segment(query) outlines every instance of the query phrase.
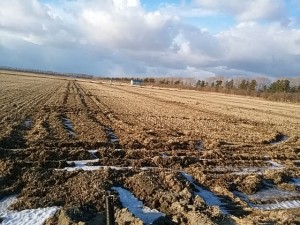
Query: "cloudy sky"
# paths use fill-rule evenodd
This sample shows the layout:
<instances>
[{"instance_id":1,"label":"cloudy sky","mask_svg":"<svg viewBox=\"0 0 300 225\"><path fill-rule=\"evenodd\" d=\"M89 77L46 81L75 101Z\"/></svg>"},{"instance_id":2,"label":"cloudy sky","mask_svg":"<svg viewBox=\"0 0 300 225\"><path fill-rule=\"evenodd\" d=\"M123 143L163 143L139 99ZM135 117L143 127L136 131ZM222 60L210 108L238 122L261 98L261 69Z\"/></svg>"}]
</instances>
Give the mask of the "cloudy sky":
<instances>
[{"instance_id":1,"label":"cloudy sky","mask_svg":"<svg viewBox=\"0 0 300 225\"><path fill-rule=\"evenodd\" d=\"M73 72L112 76L179 76L203 78L216 75L235 76L244 75L248 76L289 77L300 77L300 0L168 0L164 1L150 0L0 0L0 66L7 66L49 70L63 72Z\"/></svg>"}]
</instances>

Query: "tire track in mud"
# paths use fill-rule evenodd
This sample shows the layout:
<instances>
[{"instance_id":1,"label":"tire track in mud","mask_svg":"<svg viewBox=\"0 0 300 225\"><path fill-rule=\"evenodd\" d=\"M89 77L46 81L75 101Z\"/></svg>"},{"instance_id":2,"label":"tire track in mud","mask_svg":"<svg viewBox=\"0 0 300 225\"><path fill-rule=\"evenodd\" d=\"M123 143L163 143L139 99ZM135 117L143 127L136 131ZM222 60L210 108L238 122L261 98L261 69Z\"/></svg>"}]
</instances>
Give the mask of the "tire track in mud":
<instances>
[{"instance_id":1,"label":"tire track in mud","mask_svg":"<svg viewBox=\"0 0 300 225\"><path fill-rule=\"evenodd\" d=\"M156 119L160 116L156 115L148 117L147 118L147 122L142 120L146 118L141 116L143 115L138 115L130 117L129 118L127 114L120 114L121 121L121 123L119 118L116 118L120 121L115 121L115 124L122 123L123 121L123 125L119 125L118 129L123 129L120 133L125 135L127 133L131 133L135 131L130 131L136 129L139 131L136 133L138 136L138 132L143 133L147 132L143 129L150 128L147 130L151 130L150 125L151 128L151 124L158 133L162 133L166 132L172 139L173 137L172 133L175 133L171 130L175 130L173 122L172 124L168 123L164 123L164 121L172 118L162 118L158 120ZM182 138L183 143L184 142L188 142L192 141L196 143L197 141L201 140L201 142L205 141L201 138L203 137L197 137L195 140L194 138L186 140L186 136L185 138L183 134L183 138L177 137L177 139L181 140L177 143L178 147L183 144L180 144ZM116 109L109 109L108 112L110 116L115 114L111 113ZM105 106L104 101L101 101L101 104L104 105L103 108L111 108L106 104ZM167 106L164 104L160 104L160 108L161 107L165 108ZM131 112L130 107L130 103L127 104L129 104L128 108L128 112ZM134 124L138 124L139 124L139 128L136 126L129 126ZM114 87L108 87L108 90L113 90ZM122 90L121 93L125 93L122 95L126 95L126 91ZM147 96L146 95L147 99L151 99L151 97ZM159 143L167 142L169 140L163 140L165 141ZM186 110L186 107L180 107L185 110ZM154 138L144 134L147 136L151 139ZM121 140L126 140L122 136ZM171 108L173 105L173 103L170 103ZM157 102L154 98L153 102ZM145 102L150 102L147 100L145 100ZM125 105L120 106L124 108L124 106ZM178 120L182 118L180 118L175 119ZM134 118L134 123L132 121ZM96 97L96 101L97 99L97 95ZM162 135L164 136L166 137L166 135ZM176 145L176 143L173 144Z\"/></svg>"},{"instance_id":2,"label":"tire track in mud","mask_svg":"<svg viewBox=\"0 0 300 225\"><path fill-rule=\"evenodd\" d=\"M68 84L66 90L66 91L63 98L63 105L66 105L67 104L67 100L70 93L70 86L71 82L69 81L68 80Z\"/></svg>"},{"instance_id":3,"label":"tire track in mud","mask_svg":"<svg viewBox=\"0 0 300 225\"><path fill-rule=\"evenodd\" d=\"M114 112L112 108L102 101L101 102L97 96L93 96L92 98L94 101L99 107L104 109L104 114L106 117L110 122L111 126L113 126L117 132L119 134L123 134L119 137L121 137L121 143L123 138L125 141L125 138L129 132L132 133L132 131L137 127L133 127L131 123L127 121L126 123L126 119L122 117L120 118L114 114ZM178 133L172 130L170 126L164 126L164 129L160 131L165 131L171 135L171 133ZM131 145L140 148L143 146L139 141L135 140L133 140ZM135 119L140 126L142 126L146 127L146 123L142 120L135 117ZM137 130L133 131L137 133L141 132L146 134L148 132L144 130L140 131L135 131ZM110 132L112 131L111 128L104 128ZM197 143L196 139L194 142ZM159 130L156 131L159 132ZM178 145L180 145L179 142Z\"/></svg>"},{"instance_id":4,"label":"tire track in mud","mask_svg":"<svg viewBox=\"0 0 300 225\"><path fill-rule=\"evenodd\" d=\"M105 101L100 101L97 95L94 95L93 98L96 103L106 110L105 114L107 115L110 120L115 126L117 129L119 134L123 134L122 135L121 141L127 133L138 132L136 133L140 132L145 134L148 132L144 130L144 128L149 127L149 123L147 123L138 116L134 117L135 123L135 124L139 124L140 127L145 127L142 129L137 129L140 131L136 131L137 127L132 126L133 124L134 123L128 121L128 115L126 114L122 114L117 116L113 113L114 109L113 109L107 104L103 102ZM162 129L156 129L158 133L159 132L167 133L171 137L179 137L177 134L174 136L173 133L178 133L173 129L172 129L171 125L164 124ZM194 140L187 140L182 142L190 142L190 141L194 142L194 148L197 148L195 147L199 141L198 139L196 140L192 139ZM180 145L181 146L186 145L186 143L181 143L177 142L179 143L174 143L174 147L176 144L178 149ZM143 145L138 142L136 143L131 143L135 146L141 146ZM154 120L153 119L153 123L158 123L158 121Z\"/></svg>"},{"instance_id":5,"label":"tire track in mud","mask_svg":"<svg viewBox=\"0 0 300 225\"><path fill-rule=\"evenodd\" d=\"M60 97L62 96L59 96L65 93L63 90L66 89L64 88L68 89L69 83L68 81L68 84L66 80L65 84L66 82L67 84L66 88L64 83L63 83L55 89L49 98L44 104L46 106L55 105L53 106L58 105L59 105ZM62 105L65 105L63 100L62 103ZM63 96L63 98L64 100L65 96Z\"/></svg>"},{"instance_id":6,"label":"tire track in mud","mask_svg":"<svg viewBox=\"0 0 300 225\"><path fill-rule=\"evenodd\" d=\"M115 134L114 129L110 126L115 123L114 122L115 117L114 116L112 120L111 114L113 117L114 115L109 112L109 110L107 113L106 109L110 110L109 109L109 107L105 107L101 101L96 97L92 95L88 92L88 91L84 90L78 83L75 85L77 90L80 94L80 98L83 106L87 109L88 115L88 117L96 123L100 125L100 127L106 134L107 141L106 144L107 148L112 147L115 149L122 149L122 147L119 142L119 137ZM101 123L97 117L99 115L103 122L102 121ZM93 116L95 112L97 112L97 116Z\"/></svg>"},{"instance_id":7,"label":"tire track in mud","mask_svg":"<svg viewBox=\"0 0 300 225\"><path fill-rule=\"evenodd\" d=\"M110 126L104 125L104 121L105 115L98 111L98 107L95 106L90 98L81 88L77 83L73 81L69 81L63 98L63 105L49 106L45 109L47 110L49 115L55 113L61 122L60 127L64 128L66 133L70 133L69 129L67 129L63 118L68 118L68 122L73 124L71 139L59 138L55 141L47 144L50 146L56 146L58 145L63 146L85 147L89 146L91 148L96 147L107 146L109 143L109 135L105 131ZM77 135L76 131L84 131L79 127L83 126L87 126L85 124L95 127L93 124L97 124L99 131L95 130L95 133L105 132L107 137L107 141L98 140L94 140L89 143L80 139L82 139L81 135ZM49 136L56 136L60 132L56 132L56 134L48 134L46 139L49 139ZM52 120L47 122L50 126L54 121ZM84 120L78 120L77 117ZM56 130L58 127L56 125ZM61 142L62 144L58 144Z\"/></svg>"},{"instance_id":8,"label":"tire track in mud","mask_svg":"<svg viewBox=\"0 0 300 225\"><path fill-rule=\"evenodd\" d=\"M252 145L253 148L251 149L255 150L255 148L263 148L267 147L261 144L266 141L262 141L262 143L260 143L254 142ZM222 146L226 147L226 144L224 145L220 143L219 142L220 146L216 146L219 148L220 147L224 148ZM112 89L115 87L111 87L109 86L110 89ZM269 149L269 148L265 150L267 151L271 150ZM138 121L137 118L139 117L137 116L138 117L134 118ZM143 122L139 123L137 124L143 124ZM226 152L222 153L225 155L226 155ZM275 134L275 138L276 140L276 136ZM282 144L280 143L282 142L278 143L278 144ZM123 89L122 92L124 91ZM125 128L124 130L126 131ZM236 156L239 157L241 156ZM110 111L112 111L111 109ZM257 123L256 125L258 125ZM286 157L288 157L287 155Z\"/></svg>"},{"instance_id":9,"label":"tire track in mud","mask_svg":"<svg viewBox=\"0 0 300 225\"><path fill-rule=\"evenodd\" d=\"M231 208L232 211L230 212L235 213L234 207L235 209L234 203L233 203L229 201L228 203L223 203L226 204L224 205L229 204L228 207ZM241 213L240 209L241 210L240 208L239 210L240 212L238 213ZM156 168L159 169L163 169L161 168Z\"/></svg>"}]
</instances>

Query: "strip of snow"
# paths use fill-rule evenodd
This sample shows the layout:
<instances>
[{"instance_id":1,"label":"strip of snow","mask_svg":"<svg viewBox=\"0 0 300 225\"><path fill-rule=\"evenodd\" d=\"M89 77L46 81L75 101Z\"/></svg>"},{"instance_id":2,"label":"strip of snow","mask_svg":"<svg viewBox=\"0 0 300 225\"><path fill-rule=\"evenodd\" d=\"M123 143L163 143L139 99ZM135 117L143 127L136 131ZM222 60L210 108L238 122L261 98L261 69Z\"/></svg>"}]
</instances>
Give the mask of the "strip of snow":
<instances>
[{"instance_id":1,"label":"strip of snow","mask_svg":"<svg viewBox=\"0 0 300 225\"><path fill-rule=\"evenodd\" d=\"M66 130L67 130L70 135L74 137L75 136L75 132L74 132L72 123L71 123L70 119L66 118L67 117L62 117L62 121Z\"/></svg>"},{"instance_id":2,"label":"strip of snow","mask_svg":"<svg viewBox=\"0 0 300 225\"><path fill-rule=\"evenodd\" d=\"M117 138L112 138L110 139L111 143L118 143L119 141L119 139Z\"/></svg>"},{"instance_id":3,"label":"strip of snow","mask_svg":"<svg viewBox=\"0 0 300 225\"><path fill-rule=\"evenodd\" d=\"M195 188L196 189L195 194L199 196L204 200L207 205L212 206L219 206L222 213L224 214L228 214L227 210L223 208L224 204L221 202L220 198L215 195L210 191L203 188L197 185L191 176L186 173L182 172L181 174L185 177L185 179L189 181Z\"/></svg>"},{"instance_id":4,"label":"strip of snow","mask_svg":"<svg viewBox=\"0 0 300 225\"><path fill-rule=\"evenodd\" d=\"M161 156L164 158L168 158L169 156L165 154L162 153Z\"/></svg>"},{"instance_id":5,"label":"strip of snow","mask_svg":"<svg viewBox=\"0 0 300 225\"><path fill-rule=\"evenodd\" d=\"M249 199L254 200L266 201L273 200L277 198L278 199L282 199L290 197L290 198L295 197L299 197L300 199L300 194L295 192L280 190L276 188L270 188L272 189L263 190L256 193L248 196Z\"/></svg>"},{"instance_id":6,"label":"strip of snow","mask_svg":"<svg viewBox=\"0 0 300 225\"><path fill-rule=\"evenodd\" d=\"M62 169L54 169L57 171L64 171L62 170L69 171L75 171L81 169L87 171L91 171L103 169L108 168L116 170L136 169L145 170L152 170L150 169L157 170L155 169L162 170L166 170L171 171L173 170L169 168L153 167L132 167L112 166L90 166L82 165L83 164L73 167L66 167ZM74 161L68 161L69 163L72 162L76 162ZM88 161L93 161L91 160L85 160ZM79 163L81 162L79 161L78 161Z\"/></svg>"},{"instance_id":7,"label":"strip of snow","mask_svg":"<svg viewBox=\"0 0 300 225\"><path fill-rule=\"evenodd\" d=\"M272 165L271 166L265 167L252 167L244 168L240 171L233 172L230 174L241 175L254 174L258 174L262 175L266 170L280 170L284 169L284 166L273 161L269 160L268 162Z\"/></svg>"},{"instance_id":8,"label":"strip of snow","mask_svg":"<svg viewBox=\"0 0 300 225\"><path fill-rule=\"evenodd\" d=\"M29 225L27 224L36 225L43 225L47 219L53 216L59 208L60 207L49 207L47 208L29 209L18 212L12 211L14 212L8 212L1 216L3 220L1 225Z\"/></svg>"},{"instance_id":9,"label":"strip of snow","mask_svg":"<svg viewBox=\"0 0 300 225\"><path fill-rule=\"evenodd\" d=\"M98 159L97 155L96 157L97 150L88 150L89 153L96 159Z\"/></svg>"},{"instance_id":10,"label":"strip of snow","mask_svg":"<svg viewBox=\"0 0 300 225\"><path fill-rule=\"evenodd\" d=\"M119 139L117 135L115 134L111 128L105 128L105 131L110 142L110 143L114 144L118 144L119 143Z\"/></svg>"},{"instance_id":11,"label":"strip of snow","mask_svg":"<svg viewBox=\"0 0 300 225\"><path fill-rule=\"evenodd\" d=\"M52 217L59 208L60 207L37 208L39 209L30 209L19 211L12 211L8 209L17 199L17 198L14 194L13 196L9 196L4 198L0 200L0 216L2 220L3 220L1 224L4 225L29 225L27 224L34 225L43 225L48 218Z\"/></svg>"},{"instance_id":12,"label":"strip of snow","mask_svg":"<svg viewBox=\"0 0 300 225\"><path fill-rule=\"evenodd\" d=\"M293 182L296 186L300 186L300 178L292 178Z\"/></svg>"},{"instance_id":13,"label":"strip of snow","mask_svg":"<svg viewBox=\"0 0 300 225\"><path fill-rule=\"evenodd\" d=\"M197 141L195 145L195 149L198 151L200 151L204 150L204 146L202 141L198 140L200 141Z\"/></svg>"},{"instance_id":14,"label":"strip of snow","mask_svg":"<svg viewBox=\"0 0 300 225\"><path fill-rule=\"evenodd\" d=\"M151 224L157 219L161 217L166 215L162 213L155 209L151 209L143 205L143 202L137 199L132 193L125 189L121 187L112 187L112 190L114 190L118 192L120 200L123 206L124 207L128 208L131 213L135 216L141 219L146 225L150 225Z\"/></svg>"},{"instance_id":15,"label":"strip of snow","mask_svg":"<svg viewBox=\"0 0 300 225\"><path fill-rule=\"evenodd\" d=\"M25 118L24 125L27 129L28 128L31 126L32 122L32 120L28 118L26 120Z\"/></svg>"},{"instance_id":16,"label":"strip of snow","mask_svg":"<svg viewBox=\"0 0 300 225\"><path fill-rule=\"evenodd\" d=\"M300 208L300 200L284 201L268 204L257 204L251 203L251 202L248 197L248 196L241 192L237 191L233 191L233 194L240 198L241 199L248 204L249 207L262 210L268 210L285 209L289 209Z\"/></svg>"},{"instance_id":17,"label":"strip of snow","mask_svg":"<svg viewBox=\"0 0 300 225\"><path fill-rule=\"evenodd\" d=\"M75 165L75 167L80 168L85 167L87 163L94 163L99 161L99 159L95 159L91 160L83 160L71 161L67 161L68 164L74 163Z\"/></svg>"},{"instance_id":18,"label":"strip of snow","mask_svg":"<svg viewBox=\"0 0 300 225\"><path fill-rule=\"evenodd\" d=\"M69 171L75 171L81 169L85 171L92 171L97 170L104 169L108 168L116 170L133 169L133 167L126 167L110 166L83 166L79 167L66 167L62 169L54 169L57 171L64 171L62 170Z\"/></svg>"},{"instance_id":19,"label":"strip of snow","mask_svg":"<svg viewBox=\"0 0 300 225\"><path fill-rule=\"evenodd\" d=\"M17 199L17 196L16 195L12 195L12 196L5 197L1 199L0 200L0 217L4 214L8 212L9 210L8 211L9 206L13 204Z\"/></svg>"},{"instance_id":20,"label":"strip of snow","mask_svg":"<svg viewBox=\"0 0 300 225\"><path fill-rule=\"evenodd\" d=\"M274 167L279 168L277 167L282 167L284 166L280 164L271 160L267 161L272 165L272 169Z\"/></svg>"},{"instance_id":21,"label":"strip of snow","mask_svg":"<svg viewBox=\"0 0 300 225\"><path fill-rule=\"evenodd\" d=\"M62 169L54 169L57 171L66 171L73 172L71 171L81 170L79 169L86 171L90 171L99 170L103 168L102 166L83 166L81 167L66 167Z\"/></svg>"},{"instance_id":22,"label":"strip of snow","mask_svg":"<svg viewBox=\"0 0 300 225\"><path fill-rule=\"evenodd\" d=\"M298 200L294 200L292 201L284 201L271 204L262 204L254 205L253 208L256 208L262 210L267 210L284 209L290 209L299 208L300 206L300 201Z\"/></svg>"}]
</instances>

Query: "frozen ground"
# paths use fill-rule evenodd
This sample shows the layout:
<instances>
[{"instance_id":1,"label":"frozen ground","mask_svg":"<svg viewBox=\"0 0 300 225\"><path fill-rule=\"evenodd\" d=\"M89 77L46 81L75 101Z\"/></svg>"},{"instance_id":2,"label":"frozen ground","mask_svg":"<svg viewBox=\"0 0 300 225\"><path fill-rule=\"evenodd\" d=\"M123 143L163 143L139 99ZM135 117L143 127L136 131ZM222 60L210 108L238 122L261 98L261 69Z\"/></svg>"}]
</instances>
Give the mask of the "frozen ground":
<instances>
[{"instance_id":1,"label":"frozen ground","mask_svg":"<svg viewBox=\"0 0 300 225\"><path fill-rule=\"evenodd\" d=\"M223 214L228 214L227 210L225 210L223 206L224 204L222 203L220 198L215 195L210 191L203 188L196 184L192 177L186 173L182 172L181 174L185 177L185 179L191 183L195 188L196 189L195 194L200 196L204 200L207 205L212 206L219 206Z\"/></svg>"},{"instance_id":2,"label":"frozen ground","mask_svg":"<svg viewBox=\"0 0 300 225\"><path fill-rule=\"evenodd\" d=\"M1 199L0 200L0 217L2 217L2 215L10 211L8 209L10 205L14 203L17 199L18 198L14 195L12 196L5 197Z\"/></svg>"},{"instance_id":3,"label":"frozen ground","mask_svg":"<svg viewBox=\"0 0 300 225\"><path fill-rule=\"evenodd\" d=\"M66 130L67 130L70 135L74 137L76 136L74 130L73 131L73 126L70 120L71 119L65 118L67 117L62 117L62 121Z\"/></svg>"},{"instance_id":4,"label":"frozen ground","mask_svg":"<svg viewBox=\"0 0 300 225\"><path fill-rule=\"evenodd\" d=\"M1 224L4 225L43 225L48 218L52 217L59 208L60 207L37 208L39 209L30 209L19 211L13 211L9 210L9 206L15 202L17 198L15 197L17 196L10 196L4 198L0 200L0 218L3 220Z\"/></svg>"},{"instance_id":5,"label":"frozen ground","mask_svg":"<svg viewBox=\"0 0 300 225\"><path fill-rule=\"evenodd\" d=\"M80 168L84 167L89 163L95 163L99 161L99 159L95 159L91 160L83 160L71 161L67 161L68 164L70 164L74 163L76 168Z\"/></svg>"},{"instance_id":6,"label":"frozen ground","mask_svg":"<svg viewBox=\"0 0 300 225\"><path fill-rule=\"evenodd\" d=\"M32 120L28 118L26 120L25 118L24 124L26 128L29 128L31 126L32 122Z\"/></svg>"},{"instance_id":7,"label":"frozen ground","mask_svg":"<svg viewBox=\"0 0 300 225\"><path fill-rule=\"evenodd\" d=\"M96 157L97 150L88 150L89 153L96 159L98 159L97 155Z\"/></svg>"},{"instance_id":8,"label":"frozen ground","mask_svg":"<svg viewBox=\"0 0 300 225\"><path fill-rule=\"evenodd\" d=\"M112 190L114 190L118 192L120 200L123 206L123 207L128 208L131 213L142 220L146 225L150 225L151 224L157 219L162 216L166 216L164 214L154 209L154 210L147 207L143 205L143 202L138 200L132 193L125 189L121 187L113 187Z\"/></svg>"},{"instance_id":9,"label":"frozen ground","mask_svg":"<svg viewBox=\"0 0 300 225\"><path fill-rule=\"evenodd\" d=\"M250 201L249 197L254 197L252 196L248 196L245 194L241 192L237 191L233 191L234 196L235 195L247 203L249 207L262 210L268 210L285 209L289 209L300 208L300 200L282 201L276 201L276 203L264 204L255 204ZM279 192L279 195L284 193L276 191L275 191L272 189L265 197L260 193L254 196L258 199L260 197L267 199L267 198L272 196L269 195L275 194L272 197L276 197L276 196Z\"/></svg>"}]
</instances>

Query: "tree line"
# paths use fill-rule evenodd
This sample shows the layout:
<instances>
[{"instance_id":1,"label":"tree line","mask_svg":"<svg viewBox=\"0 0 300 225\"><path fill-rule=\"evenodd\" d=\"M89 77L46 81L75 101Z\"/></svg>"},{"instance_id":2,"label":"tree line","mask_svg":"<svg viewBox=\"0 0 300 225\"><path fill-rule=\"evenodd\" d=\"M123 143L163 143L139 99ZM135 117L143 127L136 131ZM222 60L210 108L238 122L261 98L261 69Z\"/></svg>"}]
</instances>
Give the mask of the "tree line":
<instances>
[{"instance_id":1,"label":"tree line","mask_svg":"<svg viewBox=\"0 0 300 225\"><path fill-rule=\"evenodd\" d=\"M192 78L168 78L145 78L144 81L146 85L155 85L165 87L173 87L198 90L201 91L215 92L231 94L251 96L257 97L261 97L266 99L275 101L296 102L300 102L300 79L293 80L293 83L288 79L279 79L273 82L266 78L252 79L238 78L240 79L228 79L200 80L196 80L196 81Z\"/></svg>"},{"instance_id":2,"label":"tree line","mask_svg":"<svg viewBox=\"0 0 300 225\"><path fill-rule=\"evenodd\" d=\"M123 82L128 82L131 80L139 80L143 81L144 85L153 85L163 87L171 87L185 89L190 89L202 91L213 92L260 97L270 100L276 101L295 102L300 103L300 78L279 79L273 82L269 79L264 77L258 77L254 79L249 79L242 77L237 77L228 79L227 77L220 76L216 77L211 77L204 80L198 80L195 78L162 77L147 77L142 79L133 77L101 77L101 79L106 79ZM4 70L44 74L85 78L92 79L97 77L92 75L75 73L63 73L51 71L19 68L0 66L0 70Z\"/></svg>"}]
</instances>

